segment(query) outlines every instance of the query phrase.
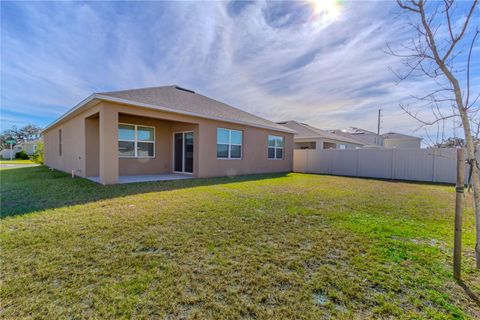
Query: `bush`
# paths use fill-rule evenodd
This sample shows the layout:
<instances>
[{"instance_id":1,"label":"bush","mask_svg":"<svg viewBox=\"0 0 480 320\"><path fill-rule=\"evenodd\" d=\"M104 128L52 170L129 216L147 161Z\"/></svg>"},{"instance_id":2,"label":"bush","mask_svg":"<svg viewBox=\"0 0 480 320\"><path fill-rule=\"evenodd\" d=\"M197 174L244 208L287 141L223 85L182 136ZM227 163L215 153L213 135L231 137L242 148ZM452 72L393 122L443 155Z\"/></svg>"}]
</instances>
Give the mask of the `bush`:
<instances>
[{"instance_id":1,"label":"bush","mask_svg":"<svg viewBox=\"0 0 480 320\"><path fill-rule=\"evenodd\" d=\"M18 159L28 160L29 158L28 154L23 150L19 152L18 151L15 155L15 158Z\"/></svg>"},{"instance_id":2,"label":"bush","mask_svg":"<svg viewBox=\"0 0 480 320\"><path fill-rule=\"evenodd\" d=\"M44 146L43 142L38 142L37 144L36 151L33 153L32 158L32 159L35 163L42 164L44 163Z\"/></svg>"}]
</instances>

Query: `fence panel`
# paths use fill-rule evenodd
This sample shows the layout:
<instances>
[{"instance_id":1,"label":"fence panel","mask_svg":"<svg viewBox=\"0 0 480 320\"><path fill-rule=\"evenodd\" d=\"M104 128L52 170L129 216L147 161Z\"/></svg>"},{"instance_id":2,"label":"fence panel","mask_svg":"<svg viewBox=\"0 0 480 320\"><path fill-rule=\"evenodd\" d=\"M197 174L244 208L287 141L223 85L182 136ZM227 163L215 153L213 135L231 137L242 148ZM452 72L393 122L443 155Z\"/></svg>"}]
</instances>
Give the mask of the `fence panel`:
<instances>
[{"instance_id":1,"label":"fence panel","mask_svg":"<svg viewBox=\"0 0 480 320\"><path fill-rule=\"evenodd\" d=\"M359 154L359 164L358 176L364 177L381 178L392 178L392 154L390 150L386 149L358 149L356 150Z\"/></svg>"},{"instance_id":2,"label":"fence panel","mask_svg":"<svg viewBox=\"0 0 480 320\"><path fill-rule=\"evenodd\" d=\"M294 150L294 172L316 173L349 176L421 181L451 183L455 183L456 175L456 153L455 149L430 149L372 149L338 150L331 149L327 150Z\"/></svg>"},{"instance_id":3,"label":"fence panel","mask_svg":"<svg viewBox=\"0 0 480 320\"><path fill-rule=\"evenodd\" d=\"M434 161L435 163L434 151L425 149L399 149L393 151L395 159L394 179L425 181L434 181Z\"/></svg>"},{"instance_id":4,"label":"fence panel","mask_svg":"<svg viewBox=\"0 0 480 320\"><path fill-rule=\"evenodd\" d=\"M354 150L340 150L344 152L338 153L340 152L334 152L330 153L330 167L329 174L337 175L356 176L358 173L358 153Z\"/></svg>"}]
</instances>

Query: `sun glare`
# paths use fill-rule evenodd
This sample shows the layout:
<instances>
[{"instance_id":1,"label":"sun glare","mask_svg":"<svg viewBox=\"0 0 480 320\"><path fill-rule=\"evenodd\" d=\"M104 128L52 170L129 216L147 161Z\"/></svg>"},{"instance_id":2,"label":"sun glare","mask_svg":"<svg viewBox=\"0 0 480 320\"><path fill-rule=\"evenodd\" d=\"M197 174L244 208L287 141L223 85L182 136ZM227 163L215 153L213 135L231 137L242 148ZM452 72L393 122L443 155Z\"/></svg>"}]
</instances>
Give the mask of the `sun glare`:
<instances>
[{"instance_id":1,"label":"sun glare","mask_svg":"<svg viewBox=\"0 0 480 320\"><path fill-rule=\"evenodd\" d=\"M314 13L317 15L320 15L325 18L334 20L335 19L340 15L341 11L341 5L342 1L340 0L309 0L309 1L312 5L314 9Z\"/></svg>"}]
</instances>

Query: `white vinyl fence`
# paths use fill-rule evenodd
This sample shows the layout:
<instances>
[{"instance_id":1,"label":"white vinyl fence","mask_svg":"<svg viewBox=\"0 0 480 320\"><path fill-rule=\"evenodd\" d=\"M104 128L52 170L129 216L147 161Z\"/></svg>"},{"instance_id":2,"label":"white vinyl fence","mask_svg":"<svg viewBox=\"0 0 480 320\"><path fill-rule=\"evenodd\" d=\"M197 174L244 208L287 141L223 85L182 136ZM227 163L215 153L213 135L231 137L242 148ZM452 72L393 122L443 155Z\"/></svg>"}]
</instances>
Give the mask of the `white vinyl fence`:
<instances>
[{"instance_id":1,"label":"white vinyl fence","mask_svg":"<svg viewBox=\"0 0 480 320\"><path fill-rule=\"evenodd\" d=\"M333 149L323 150L294 150L294 172L329 174L334 175L364 177L405 180L450 183L455 183L456 177L456 150L452 148L450 149L430 149L365 149L337 150Z\"/></svg>"}]
</instances>

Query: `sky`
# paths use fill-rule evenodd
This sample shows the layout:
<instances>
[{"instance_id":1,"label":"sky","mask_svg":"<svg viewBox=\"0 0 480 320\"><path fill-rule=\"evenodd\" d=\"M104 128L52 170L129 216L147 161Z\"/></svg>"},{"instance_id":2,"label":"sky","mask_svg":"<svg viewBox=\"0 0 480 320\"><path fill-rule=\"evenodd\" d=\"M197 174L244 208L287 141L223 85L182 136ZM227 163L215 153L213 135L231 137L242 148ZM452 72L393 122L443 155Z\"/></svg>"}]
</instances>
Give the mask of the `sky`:
<instances>
[{"instance_id":1,"label":"sky","mask_svg":"<svg viewBox=\"0 0 480 320\"><path fill-rule=\"evenodd\" d=\"M382 132L394 131L425 137L424 129L418 131L419 124L400 109L399 104L413 103L411 95L421 95L437 87L426 78L414 78L399 82L392 70L403 71L400 58L385 53L387 42L399 49L412 35L406 25L410 18L400 13L394 1L367 1L327 0L334 7L323 7L314 1L168 2L23 2L1 1L1 129L32 123L44 127L92 93L99 92L176 84L273 121L295 120L325 129L334 129L354 126L376 131L378 109L382 109ZM474 59L472 66L472 84L480 89L480 59ZM480 49L477 44L473 54L478 58ZM431 115L426 111L420 114L428 119Z\"/></svg>"}]
</instances>

